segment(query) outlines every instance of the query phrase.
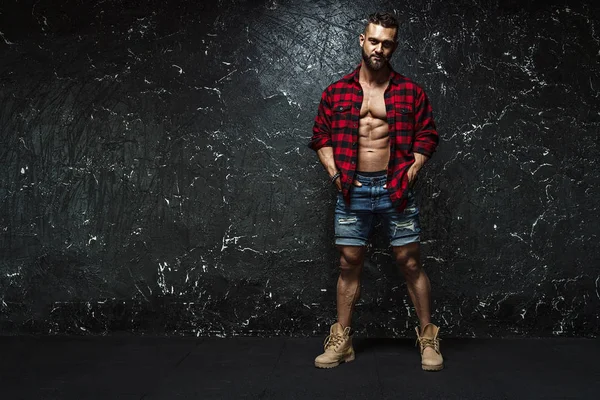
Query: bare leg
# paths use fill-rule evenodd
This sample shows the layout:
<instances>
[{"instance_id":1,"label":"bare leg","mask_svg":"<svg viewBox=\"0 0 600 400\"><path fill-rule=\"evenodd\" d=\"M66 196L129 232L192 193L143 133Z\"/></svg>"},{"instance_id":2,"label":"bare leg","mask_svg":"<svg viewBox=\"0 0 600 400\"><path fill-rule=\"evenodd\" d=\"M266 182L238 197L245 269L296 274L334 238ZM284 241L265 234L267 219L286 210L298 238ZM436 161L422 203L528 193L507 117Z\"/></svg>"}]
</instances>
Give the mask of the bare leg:
<instances>
[{"instance_id":1,"label":"bare leg","mask_svg":"<svg viewBox=\"0 0 600 400\"><path fill-rule=\"evenodd\" d=\"M430 296L431 288L429 279L426 273L421 267L420 260L419 243L413 243L403 246L393 247L394 256L397 264L406 279L408 291L411 299L414 306L422 329L426 324L430 323L431 314L430 307Z\"/></svg>"},{"instance_id":2,"label":"bare leg","mask_svg":"<svg viewBox=\"0 0 600 400\"><path fill-rule=\"evenodd\" d=\"M341 255L340 260L340 273L337 284L337 307L338 321L344 328L351 326L352 315L355 303L360 295L360 276L364 261L365 251L365 247L361 246L338 246Z\"/></svg>"}]
</instances>

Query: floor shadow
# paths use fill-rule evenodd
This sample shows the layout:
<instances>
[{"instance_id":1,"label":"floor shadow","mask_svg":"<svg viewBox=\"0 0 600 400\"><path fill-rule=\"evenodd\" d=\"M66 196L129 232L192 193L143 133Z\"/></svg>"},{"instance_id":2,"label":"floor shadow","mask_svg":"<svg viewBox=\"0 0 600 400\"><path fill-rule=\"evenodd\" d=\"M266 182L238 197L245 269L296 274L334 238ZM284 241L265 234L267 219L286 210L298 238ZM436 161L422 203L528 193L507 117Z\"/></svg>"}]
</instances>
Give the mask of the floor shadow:
<instances>
[{"instance_id":1,"label":"floor shadow","mask_svg":"<svg viewBox=\"0 0 600 400\"><path fill-rule=\"evenodd\" d=\"M406 338L358 338L352 341L356 353L368 354L374 352L382 354L391 353L417 352L416 339ZM440 345L442 353L446 361L450 361L452 357L452 352L461 351L470 348L476 348L480 346L485 346L486 339L453 338L441 339Z\"/></svg>"},{"instance_id":2,"label":"floor shadow","mask_svg":"<svg viewBox=\"0 0 600 400\"><path fill-rule=\"evenodd\" d=\"M382 351L393 351L409 349L414 347L415 341L411 339L405 338L358 338L353 340L353 344L355 351L360 353L364 352L367 353L375 350Z\"/></svg>"}]
</instances>

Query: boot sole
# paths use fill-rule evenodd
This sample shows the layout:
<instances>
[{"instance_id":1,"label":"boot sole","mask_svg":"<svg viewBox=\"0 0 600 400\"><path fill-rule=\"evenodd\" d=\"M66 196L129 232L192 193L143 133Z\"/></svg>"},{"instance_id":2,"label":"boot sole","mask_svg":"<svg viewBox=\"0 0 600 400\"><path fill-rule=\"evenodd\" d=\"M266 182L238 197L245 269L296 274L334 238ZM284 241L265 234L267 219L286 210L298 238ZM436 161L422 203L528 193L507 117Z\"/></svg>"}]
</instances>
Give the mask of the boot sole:
<instances>
[{"instance_id":1,"label":"boot sole","mask_svg":"<svg viewBox=\"0 0 600 400\"><path fill-rule=\"evenodd\" d=\"M425 371L439 371L443 369L443 364L439 365L435 365L431 366L422 365L422 369Z\"/></svg>"},{"instance_id":2,"label":"boot sole","mask_svg":"<svg viewBox=\"0 0 600 400\"><path fill-rule=\"evenodd\" d=\"M355 358L354 354L351 355L342 360L338 362L334 363L320 363L315 361L314 365L318 368L324 369L328 369L336 367L345 362L346 363L353 361Z\"/></svg>"}]
</instances>

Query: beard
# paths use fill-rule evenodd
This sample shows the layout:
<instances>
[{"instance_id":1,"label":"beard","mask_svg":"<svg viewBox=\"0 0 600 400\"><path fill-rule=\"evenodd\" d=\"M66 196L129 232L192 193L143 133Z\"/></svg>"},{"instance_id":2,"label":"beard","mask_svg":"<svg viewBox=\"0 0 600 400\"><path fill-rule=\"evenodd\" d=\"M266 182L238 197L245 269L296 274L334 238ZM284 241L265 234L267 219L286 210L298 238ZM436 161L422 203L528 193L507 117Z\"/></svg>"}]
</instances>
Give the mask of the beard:
<instances>
[{"instance_id":1,"label":"beard","mask_svg":"<svg viewBox=\"0 0 600 400\"><path fill-rule=\"evenodd\" d=\"M386 66L389 60L389 59L383 56L376 58L372 55L370 56L365 53L363 48L362 53L362 57L367 67L374 71L376 71L380 70Z\"/></svg>"}]
</instances>

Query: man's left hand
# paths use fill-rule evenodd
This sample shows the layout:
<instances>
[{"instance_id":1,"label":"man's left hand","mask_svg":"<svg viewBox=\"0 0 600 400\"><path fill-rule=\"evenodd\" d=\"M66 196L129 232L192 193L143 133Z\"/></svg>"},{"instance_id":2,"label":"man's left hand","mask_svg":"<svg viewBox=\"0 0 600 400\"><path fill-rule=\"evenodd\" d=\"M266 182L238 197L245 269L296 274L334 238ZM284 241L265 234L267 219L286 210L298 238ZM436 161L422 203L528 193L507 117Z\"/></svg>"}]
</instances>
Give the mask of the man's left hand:
<instances>
[{"instance_id":1,"label":"man's left hand","mask_svg":"<svg viewBox=\"0 0 600 400\"><path fill-rule=\"evenodd\" d=\"M412 187L416 181L418 173L429 157L419 153L414 153L415 161L411 166L407 172L409 184L409 187Z\"/></svg>"},{"instance_id":2,"label":"man's left hand","mask_svg":"<svg viewBox=\"0 0 600 400\"><path fill-rule=\"evenodd\" d=\"M423 165L419 165L415 162L409 169L407 173L408 177L409 188L413 186L417 178L418 173L422 166Z\"/></svg>"}]
</instances>

